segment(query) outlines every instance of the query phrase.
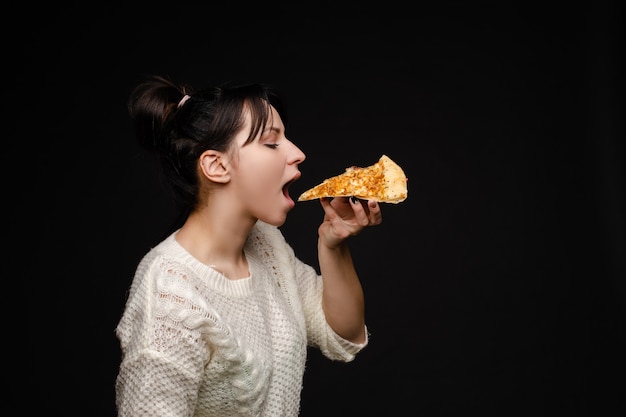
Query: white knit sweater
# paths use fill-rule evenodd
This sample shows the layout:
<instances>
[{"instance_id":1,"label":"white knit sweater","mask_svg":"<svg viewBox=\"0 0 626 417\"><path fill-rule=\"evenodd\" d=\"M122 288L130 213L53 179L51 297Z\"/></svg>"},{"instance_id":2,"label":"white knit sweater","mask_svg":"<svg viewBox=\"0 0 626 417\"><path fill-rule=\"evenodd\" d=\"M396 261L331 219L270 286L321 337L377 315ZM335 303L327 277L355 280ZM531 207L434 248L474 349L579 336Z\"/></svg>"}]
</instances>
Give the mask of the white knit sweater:
<instances>
[{"instance_id":1,"label":"white knit sweater","mask_svg":"<svg viewBox=\"0 0 626 417\"><path fill-rule=\"evenodd\" d=\"M122 351L122 359L116 383L116 404L119 416L221 416L298 416L307 345L317 347L329 359L349 362L368 343L355 344L341 338L326 323L321 305L322 279L312 267L299 261L278 228L259 221L252 230L244 249L250 268L250 277L238 280L229 280L217 271L193 258L174 238L175 232L146 254L138 266L129 294L124 313L116 329Z\"/></svg>"}]
</instances>

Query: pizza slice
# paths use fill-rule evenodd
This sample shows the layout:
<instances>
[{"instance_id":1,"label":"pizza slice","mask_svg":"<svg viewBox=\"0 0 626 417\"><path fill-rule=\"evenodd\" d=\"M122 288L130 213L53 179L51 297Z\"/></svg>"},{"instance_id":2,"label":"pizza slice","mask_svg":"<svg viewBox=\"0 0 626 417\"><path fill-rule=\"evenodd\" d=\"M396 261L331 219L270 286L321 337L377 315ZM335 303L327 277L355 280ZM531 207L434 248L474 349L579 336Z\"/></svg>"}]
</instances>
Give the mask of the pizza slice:
<instances>
[{"instance_id":1,"label":"pizza slice","mask_svg":"<svg viewBox=\"0 0 626 417\"><path fill-rule=\"evenodd\" d=\"M343 174L328 178L316 186L304 192L299 196L298 201L304 201L327 197L355 197L366 200L374 200L384 203L399 203L407 199L407 178L401 167L384 154L377 163L367 167L358 167L354 166L347 168Z\"/></svg>"}]
</instances>

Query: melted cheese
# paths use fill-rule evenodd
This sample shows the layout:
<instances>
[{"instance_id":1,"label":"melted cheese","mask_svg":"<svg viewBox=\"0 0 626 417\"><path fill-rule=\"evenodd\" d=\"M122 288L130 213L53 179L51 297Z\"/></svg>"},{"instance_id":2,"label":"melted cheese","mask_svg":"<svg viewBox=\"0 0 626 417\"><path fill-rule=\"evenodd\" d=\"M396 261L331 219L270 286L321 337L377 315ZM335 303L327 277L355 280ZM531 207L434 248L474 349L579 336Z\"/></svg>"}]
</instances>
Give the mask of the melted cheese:
<instances>
[{"instance_id":1,"label":"melted cheese","mask_svg":"<svg viewBox=\"0 0 626 417\"><path fill-rule=\"evenodd\" d=\"M347 168L343 174L326 179L320 184L302 193L298 200L302 201L325 197L348 197L352 196L364 199L396 203L405 200L407 195L406 178L401 168L384 155L376 164L363 168L354 166Z\"/></svg>"}]
</instances>

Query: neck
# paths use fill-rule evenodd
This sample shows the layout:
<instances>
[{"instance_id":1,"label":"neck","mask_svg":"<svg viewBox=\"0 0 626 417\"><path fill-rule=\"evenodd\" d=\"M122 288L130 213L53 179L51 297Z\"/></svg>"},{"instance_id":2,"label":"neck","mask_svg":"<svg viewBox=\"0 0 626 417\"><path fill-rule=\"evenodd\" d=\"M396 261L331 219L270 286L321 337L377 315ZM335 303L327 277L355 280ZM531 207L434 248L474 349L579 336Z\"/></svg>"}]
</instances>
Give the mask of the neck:
<instances>
[{"instance_id":1,"label":"neck","mask_svg":"<svg viewBox=\"0 0 626 417\"><path fill-rule=\"evenodd\" d=\"M195 211L191 213L177 234L176 239L188 252L201 262L212 267L230 279L244 278L249 276L249 268L243 250L244 245L251 229L255 223L257 219L233 216L232 213L221 213L227 215L220 215L208 208Z\"/></svg>"}]
</instances>

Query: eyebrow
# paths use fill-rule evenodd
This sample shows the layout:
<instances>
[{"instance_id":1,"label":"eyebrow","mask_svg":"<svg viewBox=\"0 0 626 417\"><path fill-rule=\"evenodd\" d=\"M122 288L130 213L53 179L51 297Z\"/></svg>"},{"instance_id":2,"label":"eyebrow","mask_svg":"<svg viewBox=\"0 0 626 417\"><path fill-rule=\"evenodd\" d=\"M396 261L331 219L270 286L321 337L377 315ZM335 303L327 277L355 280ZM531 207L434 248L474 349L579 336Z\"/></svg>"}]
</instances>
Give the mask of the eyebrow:
<instances>
[{"instance_id":1,"label":"eyebrow","mask_svg":"<svg viewBox=\"0 0 626 417\"><path fill-rule=\"evenodd\" d=\"M263 131L263 133L271 132L280 133L281 131L282 130L278 128L273 126L272 126L265 128Z\"/></svg>"}]
</instances>

